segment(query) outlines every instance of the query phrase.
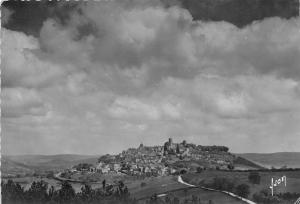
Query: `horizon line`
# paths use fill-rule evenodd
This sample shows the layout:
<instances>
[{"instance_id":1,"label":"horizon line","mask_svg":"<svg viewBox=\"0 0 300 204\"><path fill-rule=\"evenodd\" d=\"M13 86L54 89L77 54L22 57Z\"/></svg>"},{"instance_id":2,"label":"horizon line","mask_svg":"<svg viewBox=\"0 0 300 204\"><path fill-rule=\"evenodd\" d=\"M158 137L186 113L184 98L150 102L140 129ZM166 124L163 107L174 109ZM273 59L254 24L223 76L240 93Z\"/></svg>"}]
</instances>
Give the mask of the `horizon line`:
<instances>
[{"instance_id":1,"label":"horizon line","mask_svg":"<svg viewBox=\"0 0 300 204\"><path fill-rule=\"evenodd\" d=\"M105 154L85 154L71 153L67 153L49 154L2 154L1 152L1 157L4 156L98 156L107 155ZM300 151L283 151L279 152L238 152L240 153L234 152L229 152L232 154L270 154L287 153L300 153ZM110 154L113 155L115 154Z\"/></svg>"}]
</instances>

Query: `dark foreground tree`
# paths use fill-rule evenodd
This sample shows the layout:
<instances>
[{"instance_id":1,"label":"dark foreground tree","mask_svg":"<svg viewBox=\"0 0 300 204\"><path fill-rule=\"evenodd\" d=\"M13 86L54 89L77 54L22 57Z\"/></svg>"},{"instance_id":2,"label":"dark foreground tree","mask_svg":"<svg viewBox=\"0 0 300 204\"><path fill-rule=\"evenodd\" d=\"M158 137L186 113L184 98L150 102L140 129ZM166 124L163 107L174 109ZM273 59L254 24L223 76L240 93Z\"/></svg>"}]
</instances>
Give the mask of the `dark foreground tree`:
<instances>
[{"instance_id":1,"label":"dark foreground tree","mask_svg":"<svg viewBox=\"0 0 300 204\"><path fill-rule=\"evenodd\" d=\"M6 183L1 183L1 193L2 201L3 203L14 202L21 202L25 200L24 190L20 185L15 183L11 180L7 180L9 181Z\"/></svg>"},{"instance_id":2,"label":"dark foreground tree","mask_svg":"<svg viewBox=\"0 0 300 204\"><path fill-rule=\"evenodd\" d=\"M42 180L40 181L34 181L31 185L31 186L26 193L26 199L27 201L38 202L43 203L49 200L48 189L48 183Z\"/></svg>"},{"instance_id":3,"label":"dark foreground tree","mask_svg":"<svg viewBox=\"0 0 300 204\"><path fill-rule=\"evenodd\" d=\"M65 203L70 203L74 200L76 193L75 195L75 190L73 188L71 184L66 181L65 180L62 184L62 186L58 193L58 198L60 202Z\"/></svg>"}]
</instances>

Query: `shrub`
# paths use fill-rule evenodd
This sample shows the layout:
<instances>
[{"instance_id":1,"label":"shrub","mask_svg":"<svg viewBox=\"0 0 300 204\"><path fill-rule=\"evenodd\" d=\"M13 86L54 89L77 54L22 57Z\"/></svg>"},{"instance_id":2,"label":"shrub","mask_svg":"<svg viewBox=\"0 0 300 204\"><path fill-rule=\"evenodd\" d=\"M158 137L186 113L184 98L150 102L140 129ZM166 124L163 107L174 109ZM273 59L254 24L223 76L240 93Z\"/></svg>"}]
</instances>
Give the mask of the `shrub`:
<instances>
[{"instance_id":1,"label":"shrub","mask_svg":"<svg viewBox=\"0 0 300 204\"><path fill-rule=\"evenodd\" d=\"M196 169L197 173L201 173L203 170L200 166L196 168L198 169L197 170Z\"/></svg>"},{"instance_id":2,"label":"shrub","mask_svg":"<svg viewBox=\"0 0 300 204\"><path fill-rule=\"evenodd\" d=\"M237 186L236 189L236 194L242 197L247 198L250 193L250 187L246 184L241 184Z\"/></svg>"},{"instance_id":3,"label":"shrub","mask_svg":"<svg viewBox=\"0 0 300 204\"><path fill-rule=\"evenodd\" d=\"M281 203L281 202L280 198L276 195L274 195L272 196L267 189L263 189L265 190L261 190L259 193L255 193L253 196L253 201L258 202L256 203L272 204Z\"/></svg>"}]
</instances>

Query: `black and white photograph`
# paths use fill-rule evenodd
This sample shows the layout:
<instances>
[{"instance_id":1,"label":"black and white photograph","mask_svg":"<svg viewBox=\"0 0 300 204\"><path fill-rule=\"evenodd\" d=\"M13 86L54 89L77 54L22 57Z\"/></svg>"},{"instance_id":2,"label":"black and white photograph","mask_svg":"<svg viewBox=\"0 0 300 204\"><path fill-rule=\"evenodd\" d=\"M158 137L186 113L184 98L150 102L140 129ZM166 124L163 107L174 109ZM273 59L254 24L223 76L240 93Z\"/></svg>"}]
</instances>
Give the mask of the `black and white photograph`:
<instances>
[{"instance_id":1,"label":"black and white photograph","mask_svg":"<svg viewBox=\"0 0 300 204\"><path fill-rule=\"evenodd\" d=\"M6 204L300 204L300 29L299 0L6 0L1 3L1 203Z\"/></svg>"}]
</instances>

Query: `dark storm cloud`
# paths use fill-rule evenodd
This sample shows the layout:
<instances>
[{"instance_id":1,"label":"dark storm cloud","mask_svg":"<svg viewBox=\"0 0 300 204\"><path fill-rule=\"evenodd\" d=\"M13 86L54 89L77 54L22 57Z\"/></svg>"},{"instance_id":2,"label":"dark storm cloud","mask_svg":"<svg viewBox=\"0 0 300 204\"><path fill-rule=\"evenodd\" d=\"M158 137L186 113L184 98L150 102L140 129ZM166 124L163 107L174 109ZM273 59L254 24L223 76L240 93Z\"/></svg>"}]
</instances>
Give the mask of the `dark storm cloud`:
<instances>
[{"instance_id":1,"label":"dark storm cloud","mask_svg":"<svg viewBox=\"0 0 300 204\"><path fill-rule=\"evenodd\" d=\"M13 13L13 11L8 9L9 8L3 7L1 11L1 20L2 26L6 25L9 21L11 17L11 16Z\"/></svg>"},{"instance_id":2,"label":"dark storm cloud","mask_svg":"<svg viewBox=\"0 0 300 204\"><path fill-rule=\"evenodd\" d=\"M10 10L14 12L10 20L4 27L9 29L23 32L31 35L38 36L44 21L48 18L54 18L64 23L69 19L69 12L75 10L78 2L68 2L67 6L66 3L62 1L50 1L46 0L38 1L25 1L19 0L15 1L13 0L3 2L2 7Z\"/></svg>"},{"instance_id":3,"label":"dark storm cloud","mask_svg":"<svg viewBox=\"0 0 300 204\"><path fill-rule=\"evenodd\" d=\"M263 19L269 17L276 17L288 18L295 17L299 15L299 0L179 0L183 8L185 8L190 11L191 14L195 20L214 21L226 21L240 27L250 24L254 21Z\"/></svg>"},{"instance_id":4,"label":"dark storm cloud","mask_svg":"<svg viewBox=\"0 0 300 204\"><path fill-rule=\"evenodd\" d=\"M228 0L224 1L218 0L211 1L211 0L152 0L144 0L140 1L134 0L125 0L121 2L123 8L129 8L138 5L141 7L159 5L167 8L175 5L186 9L190 12L194 20L213 21L226 21L240 27L246 26L256 20L261 20L267 17L274 17L291 18L299 15L299 0L293 0ZM25 32L25 33L37 36L38 35L44 21L48 18L55 18L64 24L70 19L70 12L77 11L79 14L78 5L83 4L83 2L71 1L66 3L65 1L47 1L49 0L35 1L10 0L3 3L3 7L15 11L11 21L4 26L9 29ZM91 30L91 26L85 25L87 27L82 27L82 31L86 32L86 28Z\"/></svg>"}]
</instances>

